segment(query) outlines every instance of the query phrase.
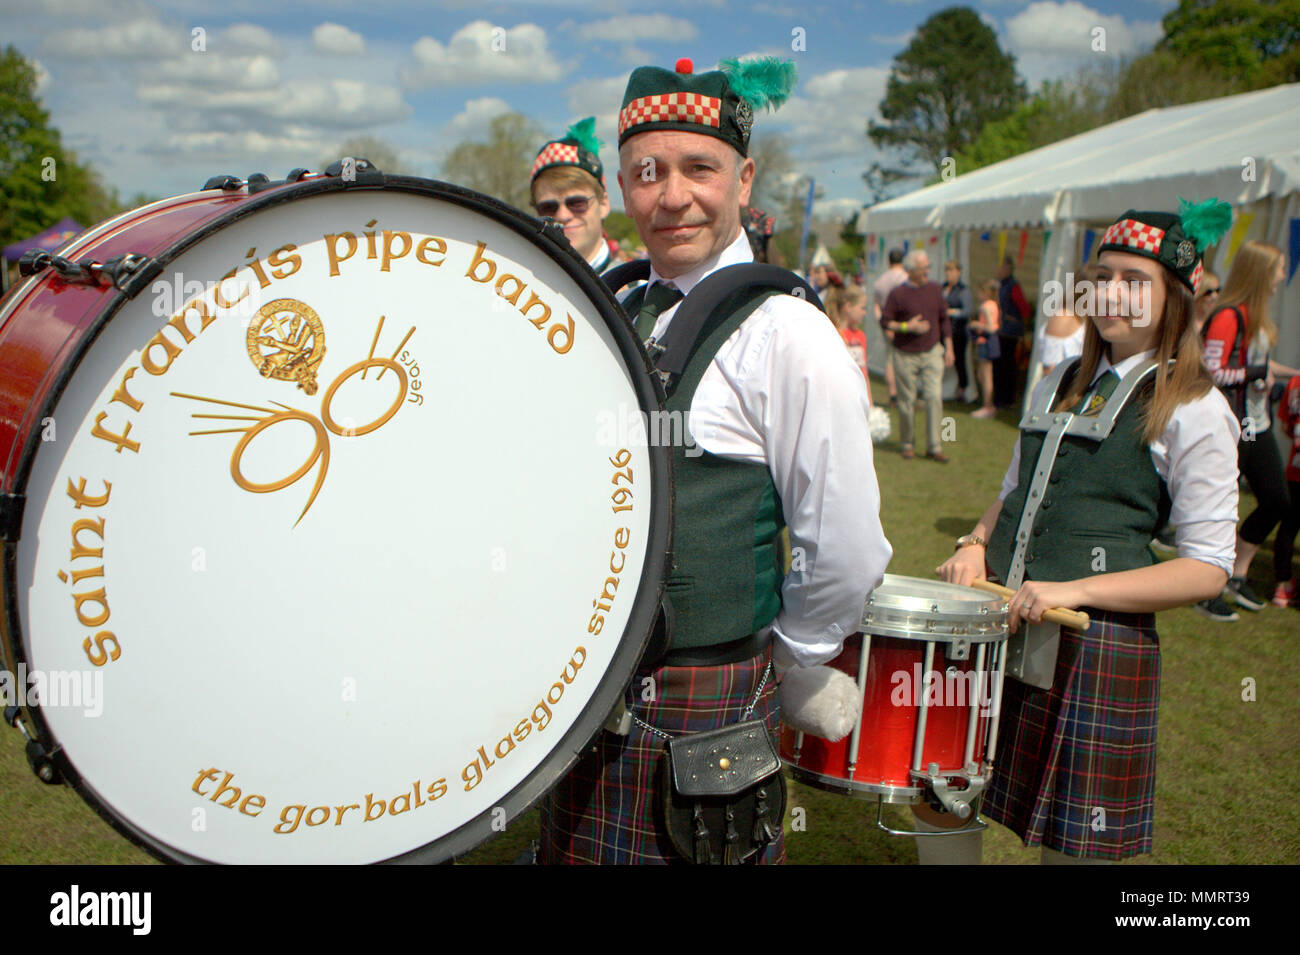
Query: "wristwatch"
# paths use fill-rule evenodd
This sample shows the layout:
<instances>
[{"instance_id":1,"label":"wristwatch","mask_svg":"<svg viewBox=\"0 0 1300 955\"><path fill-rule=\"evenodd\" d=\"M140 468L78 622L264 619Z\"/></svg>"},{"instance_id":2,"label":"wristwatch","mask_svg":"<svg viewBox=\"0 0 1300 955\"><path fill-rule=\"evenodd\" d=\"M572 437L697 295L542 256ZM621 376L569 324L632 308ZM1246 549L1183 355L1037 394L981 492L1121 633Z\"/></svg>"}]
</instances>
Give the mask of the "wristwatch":
<instances>
[{"instance_id":1,"label":"wristwatch","mask_svg":"<svg viewBox=\"0 0 1300 955\"><path fill-rule=\"evenodd\" d=\"M954 550L958 550L966 546L975 545L986 546L987 543L985 539L976 534L963 535L957 539Z\"/></svg>"}]
</instances>

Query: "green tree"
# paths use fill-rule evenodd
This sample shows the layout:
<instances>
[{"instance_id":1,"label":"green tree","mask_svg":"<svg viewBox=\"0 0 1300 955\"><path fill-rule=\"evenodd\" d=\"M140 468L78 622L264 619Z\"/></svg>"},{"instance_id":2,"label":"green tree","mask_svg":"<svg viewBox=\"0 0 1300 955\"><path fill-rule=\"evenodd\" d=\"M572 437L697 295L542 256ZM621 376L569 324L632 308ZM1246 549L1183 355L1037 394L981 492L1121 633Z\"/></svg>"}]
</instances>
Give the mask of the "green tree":
<instances>
[{"instance_id":1,"label":"green tree","mask_svg":"<svg viewBox=\"0 0 1300 955\"><path fill-rule=\"evenodd\" d=\"M970 8L958 7L937 12L923 23L906 49L895 58L879 110L885 124L868 121L868 135L878 148L901 148L906 158L929 168L924 171L939 171L943 159L967 149L985 125L1008 116L1026 97L1024 85L1016 76L1014 57L1002 51L992 30Z\"/></svg>"},{"instance_id":2,"label":"green tree","mask_svg":"<svg viewBox=\"0 0 1300 955\"><path fill-rule=\"evenodd\" d=\"M606 234L611 238L619 242L623 248L632 248L642 244L634 221L630 216L616 210L611 210L610 214L604 220L603 227Z\"/></svg>"},{"instance_id":3,"label":"green tree","mask_svg":"<svg viewBox=\"0 0 1300 955\"><path fill-rule=\"evenodd\" d=\"M59 132L50 125L48 113L41 107L36 92L36 69L10 45L0 55L0 246L34 235L68 215L88 227L123 210L115 191L104 187L97 174L76 161L75 154L63 147Z\"/></svg>"},{"instance_id":4,"label":"green tree","mask_svg":"<svg viewBox=\"0 0 1300 955\"><path fill-rule=\"evenodd\" d=\"M530 207L530 168L544 135L538 126L522 114L511 112L495 117L491 122L487 142L466 141L455 146L443 164L443 177L449 181L497 198L521 209Z\"/></svg>"},{"instance_id":5,"label":"green tree","mask_svg":"<svg viewBox=\"0 0 1300 955\"><path fill-rule=\"evenodd\" d=\"M1210 65L1193 57L1182 57L1167 50L1157 49L1127 63L1119 75L1116 87L1106 106L1105 119L1110 122L1148 110L1216 98L1246 91L1252 87L1239 75Z\"/></svg>"},{"instance_id":6,"label":"green tree","mask_svg":"<svg viewBox=\"0 0 1300 955\"><path fill-rule=\"evenodd\" d=\"M768 132L752 137L748 154L755 160L755 174L751 189L751 205L761 208L769 213L784 201L782 185L794 170L794 164L790 154L789 138L778 132Z\"/></svg>"},{"instance_id":7,"label":"green tree","mask_svg":"<svg viewBox=\"0 0 1300 955\"><path fill-rule=\"evenodd\" d=\"M1037 93L1004 119L988 123L969 147L955 155L952 172L960 175L1090 130L1108 121L1108 109L1117 81L1115 73L1104 68L1082 71L1069 81L1060 80L1044 82Z\"/></svg>"},{"instance_id":8,"label":"green tree","mask_svg":"<svg viewBox=\"0 0 1300 955\"><path fill-rule=\"evenodd\" d=\"M1257 88L1300 80L1300 0L1180 0L1178 7L1167 14L1162 21L1165 35L1156 50L1240 79L1245 88Z\"/></svg>"}]
</instances>

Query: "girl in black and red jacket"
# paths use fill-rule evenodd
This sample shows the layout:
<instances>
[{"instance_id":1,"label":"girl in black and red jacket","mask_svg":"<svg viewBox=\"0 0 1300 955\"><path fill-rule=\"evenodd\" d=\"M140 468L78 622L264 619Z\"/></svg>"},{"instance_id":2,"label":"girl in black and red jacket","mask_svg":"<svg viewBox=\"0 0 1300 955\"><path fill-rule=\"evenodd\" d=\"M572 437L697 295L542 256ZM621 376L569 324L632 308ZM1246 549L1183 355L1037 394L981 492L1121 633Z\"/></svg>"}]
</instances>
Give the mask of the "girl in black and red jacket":
<instances>
[{"instance_id":1,"label":"girl in black and red jacket","mask_svg":"<svg viewBox=\"0 0 1300 955\"><path fill-rule=\"evenodd\" d=\"M1259 503L1239 528L1233 574L1225 589L1239 605L1251 610L1263 609L1265 601L1245 582L1256 551L1289 510L1290 504L1281 458L1271 432L1268 397L1275 379L1300 373L1269 358L1268 352L1277 339L1277 329L1269 316L1268 303L1285 277L1285 259L1281 250L1265 242L1248 241L1238 250L1217 306L1205 329L1205 363L1240 419L1242 431L1238 449L1239 469ZM1232 620L1238 616L1220 597L1196 606L1199 611L1213 619Z\"/></svg>"}]
</instances>

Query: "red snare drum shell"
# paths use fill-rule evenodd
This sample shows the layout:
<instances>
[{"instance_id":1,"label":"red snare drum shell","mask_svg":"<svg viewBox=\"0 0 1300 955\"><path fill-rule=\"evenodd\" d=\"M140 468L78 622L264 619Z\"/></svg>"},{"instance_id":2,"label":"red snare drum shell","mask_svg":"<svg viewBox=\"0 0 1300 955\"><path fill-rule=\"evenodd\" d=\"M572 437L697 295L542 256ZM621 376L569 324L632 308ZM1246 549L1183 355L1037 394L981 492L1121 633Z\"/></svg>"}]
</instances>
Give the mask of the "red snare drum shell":
<instances>
[{"instance_id":1,"label":"red snare drum shell","mask_svg":"<svg viewBox=\"0 0 1300 955\"><path fill-rule=\"evenodd\" d=\"M926 641L872 636L856 765L850 770L851 735L835 743L806 733L796 748L796 730L782 726L780 755L791 767L795 777L817 786L868 798L877 795L894 796L896 801L918 801L923 790L910 775L919 711L917 704L927 691L923 670ZM945 678L950 669L957 675L972 672L974 654L967 660L948 660L944 652L948 644L936 640L934 664L937 698L928 707L921 771L936 763L941 774L962 772L972 701L963 691L971 677ZM847 639L843 653L828 664L857 680L862 638L860 634ZM978 720L975 744L976 759L983 753L986 720ZM959 685L962 693L950 692Z\"/></svg>"}]
</instances>

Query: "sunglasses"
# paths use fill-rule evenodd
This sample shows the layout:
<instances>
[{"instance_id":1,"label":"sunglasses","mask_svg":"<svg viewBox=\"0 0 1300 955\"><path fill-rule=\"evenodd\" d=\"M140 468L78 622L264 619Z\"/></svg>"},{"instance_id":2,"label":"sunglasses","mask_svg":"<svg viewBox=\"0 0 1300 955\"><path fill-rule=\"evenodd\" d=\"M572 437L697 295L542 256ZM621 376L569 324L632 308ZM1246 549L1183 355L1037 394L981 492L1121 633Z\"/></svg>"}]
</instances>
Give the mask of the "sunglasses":
<instances>
[{"instance_id":1,"label":"sunglasses","mask_svg":"<svg viewBox=\"0 0 1300 955\"><path fill-rule=\"evenodd\" d=\"M1219 294L1221 288L1217 287L1211 287L1203 290L1203 294L1206 296L1215 295Z\"/></svg>"},{"instance_id":2,"label":"sunglasses","mask_svg":"<svg viewBox=\"0 0 1300 955\"><path fill-rule=\"evenodd\" d=\"M564 199L564 204L570 213L576 216L582 216L588 211L591 201L597 198L595 194L590 196L569 196ZM539 215L546 218L552 218L559 211L560 203L556 200L544 200L535 204L535 208Z\"/></svg>"}]
</instances>

